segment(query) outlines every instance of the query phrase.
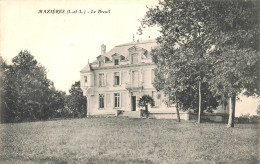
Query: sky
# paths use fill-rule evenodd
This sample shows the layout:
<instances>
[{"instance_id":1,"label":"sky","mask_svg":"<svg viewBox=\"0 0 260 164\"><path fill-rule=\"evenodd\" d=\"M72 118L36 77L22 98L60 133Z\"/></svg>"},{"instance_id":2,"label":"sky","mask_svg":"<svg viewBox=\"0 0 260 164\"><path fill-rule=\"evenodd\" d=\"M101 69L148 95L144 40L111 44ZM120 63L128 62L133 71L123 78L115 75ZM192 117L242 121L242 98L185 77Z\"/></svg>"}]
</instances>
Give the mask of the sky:
<instances>
[{"instance_id":1,"label":"sky","mask_svg":"<svg viewBox=\"0 0 260 164\"><path fill-rule=\"evenodd\" d=\"M158 0L78 0L41 0L37 1L31 0L0 0L0 11L1 16L0 23L0 54L6 62L10 64L13 57L17 55L22 50L28 50L36 59L40 63L47 69L47 75L50 80L54 82L55 88L68 92L72 84L80 79L80 70L87 64L88 60L91 62L95 60L97 56L101 54L101 44L105 44L108 51L117 45L133 41L133 33L135 36L135 40L141 40L154 39L159 35L158 28L146 28L142 36L136 34L141 21L147 10L146 6L150 7L156 5ZM237 106L237 110L236 115L251 113L255 113L258 99L243 99L243 103ZM64 14L39 13L39 10L65 10ZM77 10L85 11L85 14L77 13L67 13L68 9L71 12ZM109 13L98 13L98 10L106 11ZM251 110L244 110L249 108Z\"/></svg>"},{"instance_id":2,"label":"sky","mask_svg":"<svg viewBox=\"0 0 260 164\"><path fill-rule=\"evenodd\" d=\"M38 1L28 0L21 1L13 0L1 0L1 56L8 62L22 50L28 50L48 71L48 78L52 80L56 88L67 92L74 82L79 80L80 75L80 71L87 63L89 59L91 63L101 52L100 44L105 44L108 51L117 45L133 41L133 33L136 39L148 40L149 34L151 38L156 38L158 34L157 30L151 29L147 29L145 34L141 36L136 34L137 30L140 25L140 21L145 14L146 7L156 3L156 1L133 0L129 1L110 0L106 1L72 0L42 0ZM77 10L88 11L91 13L79 14L38 14L39 10L49 10ZM98 10L107 11L111 13L103 14L98 14Z\"/></svg>"}]
</instances>

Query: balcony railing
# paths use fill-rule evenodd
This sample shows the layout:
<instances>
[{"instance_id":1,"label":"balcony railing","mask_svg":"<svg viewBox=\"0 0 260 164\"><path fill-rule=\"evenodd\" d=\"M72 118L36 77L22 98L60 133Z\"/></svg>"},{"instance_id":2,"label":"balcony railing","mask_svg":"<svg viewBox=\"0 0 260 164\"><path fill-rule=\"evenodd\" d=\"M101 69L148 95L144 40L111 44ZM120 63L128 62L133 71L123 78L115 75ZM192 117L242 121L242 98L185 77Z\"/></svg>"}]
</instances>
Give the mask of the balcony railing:
<instances>
[{"instance_id":1,"label":"balcony railing","mask_svg":"<svg viewBox=\"0 0 260 164\"><path fill-rule=\"evenodd\" d=\"M126 83L126 87L124 88L129 89L138 89L143 88L143 82L137 82L133 83Z\"/></svg>"}]
</instances>

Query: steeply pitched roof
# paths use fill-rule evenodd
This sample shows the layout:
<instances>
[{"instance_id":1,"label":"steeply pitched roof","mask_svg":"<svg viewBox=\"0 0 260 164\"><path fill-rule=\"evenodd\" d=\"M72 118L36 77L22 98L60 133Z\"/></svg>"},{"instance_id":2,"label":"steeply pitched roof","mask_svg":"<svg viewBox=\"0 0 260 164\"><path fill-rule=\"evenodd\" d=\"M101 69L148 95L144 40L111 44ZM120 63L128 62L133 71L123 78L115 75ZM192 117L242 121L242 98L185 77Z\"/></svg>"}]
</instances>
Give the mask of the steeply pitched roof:
<instances>
[{"instance_id":1,"label":"steeply pitched roof","mask_svg":"<svg viewBox=\"0 0 260 164\"><path fill-rule=\"evenodd\" d=\"M150 52L152 50L150 49L154 47L158 44L156 44L156 40L148 40L146 41L132 42L128 43L115 46L115 47L105 54L104 55L110 58L111 58L112 55L116 53L122 55L126 57L129 55L129 51L128 49L134 46L140 47L144 49L145 49Z\"/></svg>"},{"instance_id":2,"label":"steeply pitched roof","mask_svg":"<svg viewBox=\"0 0 260 164\"><path fill-rule=\"evenodd\" d=\"M91 64L87 64L80 72L85 71L91 71L92 69Z\"/></svg>"},{"instance_id":3,"label":"steeply pitched roof","mask_svg":"<svg viewBox=\"0 0 260 164\"><path fill-rule=\"evenodd\" d=\"M129 48L133 47L134 46L142 48L148 51L149 52L152 50L150 49L157 46L156 41L157 40L147 40L145 41L132 42L128 43L119 45L116 46L106 53L101 56L103 56L107 57L111 60L112 59L112 55L117 54L121 55L126 58L128 57L129 53ZM87 71L91 71L92 69L91 64L88 64L80 71L82 72ZM92 64L96 64L97 62L97 60L95 60Z\"/></svg>"}]
</instances>

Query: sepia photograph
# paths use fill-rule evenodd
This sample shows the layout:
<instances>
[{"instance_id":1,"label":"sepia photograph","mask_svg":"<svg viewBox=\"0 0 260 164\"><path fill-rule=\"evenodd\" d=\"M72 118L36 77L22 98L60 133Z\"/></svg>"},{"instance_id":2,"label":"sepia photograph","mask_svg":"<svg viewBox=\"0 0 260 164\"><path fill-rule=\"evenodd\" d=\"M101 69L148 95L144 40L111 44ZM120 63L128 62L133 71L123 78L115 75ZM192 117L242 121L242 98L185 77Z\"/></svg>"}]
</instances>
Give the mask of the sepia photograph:
<instances>
[{"instance_id":1,"label":"sepia photograph","mask_svg":"<svg viewBox=\"0 0 260 164\"><path fill-rule=\"evenodd\" d=\"M259 164L260 160L259 128L260 116L260 1L256 0L106 0L0 0L0 163L53 163L68 164L73 163L114 164L165 163L169 164L206 163Z\"/></svg>"}]
</instances>

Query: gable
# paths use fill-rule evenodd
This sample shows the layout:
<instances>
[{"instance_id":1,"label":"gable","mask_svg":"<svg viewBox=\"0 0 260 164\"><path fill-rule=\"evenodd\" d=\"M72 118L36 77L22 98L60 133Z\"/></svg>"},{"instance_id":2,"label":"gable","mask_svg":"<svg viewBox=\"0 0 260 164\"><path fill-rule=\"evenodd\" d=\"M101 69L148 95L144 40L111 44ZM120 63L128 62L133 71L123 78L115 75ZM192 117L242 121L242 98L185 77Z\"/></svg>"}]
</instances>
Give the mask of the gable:
<instances>
[{"instance_id":1,"label":"gable","mask_svg":"<svg viewBox=\"0 0 260 164\"><path fill-rule=\"evenodd\" d=\"M129 52L134 51L148 51L145 49L137 46L133 46L128 49Z\"/></svg>"}]
</instances>

